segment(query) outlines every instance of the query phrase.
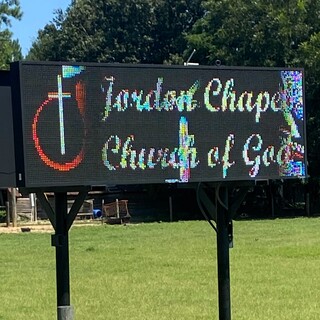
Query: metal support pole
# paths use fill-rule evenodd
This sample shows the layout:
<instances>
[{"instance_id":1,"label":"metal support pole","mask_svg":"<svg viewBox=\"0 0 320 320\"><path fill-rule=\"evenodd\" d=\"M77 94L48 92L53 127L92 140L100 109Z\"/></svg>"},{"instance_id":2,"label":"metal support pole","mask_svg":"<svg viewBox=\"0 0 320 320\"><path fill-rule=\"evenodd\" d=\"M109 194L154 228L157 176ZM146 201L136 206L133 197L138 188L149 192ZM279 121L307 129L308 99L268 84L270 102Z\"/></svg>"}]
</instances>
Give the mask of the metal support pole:
<instances>
[{"instance_id":1,"label":"metal support pole","mask_svg":"<svg viewBox=\"0 0 320 320\"><path fill-rule=\"evenodd\" d=\"M67 217L68 213L67 202L67 192L55 192L55 208L56 218L55 235L52 236L52 245L56 247L56 275L57 297L57 320L73 320L73 311L70 305L70 288L69 265L69 251L68 230Z\"/></svg>"},{"instance_id":2,"label":"metal support pole","mask_svg":"<svg viewBox=\"0 0 320 320\"><path fill-rule=\"evenodd\" d=\"M55 197L55 208L53 209L48 199L43 190L28 190L35 192L39 201L46 212L49 219L55 231L55 235L52 235L51 243L56 249L56 276L57 298L57 320L74 320L74 310L70 303L70 283L69 260L69 247L68 232L71 226L91 187L82 187L80 190L72 206L68 212L68 200L67 195L68 189L55 189L54 193Z\"/></svg>"},{"instance_id":3,"label":"metal support pole","mask_svg":"<svg viewBox=\"0 0 320 320\"><path fill-rule=\"evenodd\" d=\"M230 281L230 270L229 249L232 242L232 221L228 209L228 192L227 187L218 187L216 191L217 205L217 219L216 223L217 229L217 251L218 273L218 284L219 306L219 320L231 320L231 304Z\"/></svg>"}]
</instances>

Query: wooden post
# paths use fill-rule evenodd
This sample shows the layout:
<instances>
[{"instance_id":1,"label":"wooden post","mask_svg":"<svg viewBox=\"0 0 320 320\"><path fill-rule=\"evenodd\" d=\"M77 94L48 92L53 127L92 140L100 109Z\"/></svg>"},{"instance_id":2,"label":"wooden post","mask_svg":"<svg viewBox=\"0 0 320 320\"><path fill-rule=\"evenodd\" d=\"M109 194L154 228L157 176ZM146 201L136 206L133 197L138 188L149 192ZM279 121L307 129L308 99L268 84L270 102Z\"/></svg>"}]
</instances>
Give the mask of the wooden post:
<instances>
[{"instance_id":1,"label":"wooden post","mask_svg":"<svg viewBox=\"0 0 320 320\"><path fill-rule=\"evenodd\" d=\"M37 222L37 215L36 198L36 194L34 193L30 193L29 196L31 207L31 221L36 222Z\"/></svg>"},{"instance_id":2,"label":"wooden post","mask_svg":"<svg viewBox=\"0 0 320 320\"><path fill-rule=\"evenodd\" d=\"M12 216L12 221L13 227L17 227L17 210L16 193L16 188L11 188L11 195L12 207L11 205L12 212L11 210Z\"/></svg>"},{"instance_id":3,"label":"wooden post","mask_svg":"<svg viewBox=\"0 0 320 320\"><path fill-rule=\"evenodd\" d=\"M13 227L17 227L17 216L16 197L16 189L14 188L9 188L8 191L8 206L9 222L11 219Z\"/></svg>"},{"instance_id":4,"label":"wooden post","mask_svg":"<svg viewBox=\"0 0 320 320\"><path fill-rule=\"evenodd\" d=\"M11 216L10 212L10 208L9 201L6 201L6 226L9 227L10 225L10 216Z\"/></svg>"},{"instance_id":5,"label":"wooden post","mask_svg":"<svg viewBox=\"0 0 320 320\"><path fill-rule=\"evenodd\" d=\"M120 218L119 204L119 200L117 198L116 201L116 208L117 218Z\"/></svg>"}]
</instances>

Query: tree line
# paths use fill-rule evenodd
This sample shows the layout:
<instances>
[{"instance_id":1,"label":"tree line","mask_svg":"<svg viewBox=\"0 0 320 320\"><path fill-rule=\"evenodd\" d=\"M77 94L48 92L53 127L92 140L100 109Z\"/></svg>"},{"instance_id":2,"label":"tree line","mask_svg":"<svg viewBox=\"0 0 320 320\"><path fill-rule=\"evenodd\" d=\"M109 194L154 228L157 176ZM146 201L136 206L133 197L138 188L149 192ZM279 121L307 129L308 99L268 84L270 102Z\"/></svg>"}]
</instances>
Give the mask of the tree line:
<instances>
[{"instance_id":1,"label":"tree line","mask_svg":"<svg viewBox=\"0 0 320 320\"><path fill-rule=\"evenodd\" d=\"M26 58L30 60L110 62L127 63L180 64L186 61L195 48L193 60L203 65L213 65L217 59L226 66L304 67L306 76L307 134L308 144L309 174L313 177L320 176L320 145L319 141L320 131L320 111L318 107L320 94L320 82L318 78L320 71L320 1L308 0L257 0L253 1L239 0L231 1L223 0L73 0L66 11L57 10L52 21L39 31ZM22 15L18 0L0 1L0 68L7 68L10 61L22 58L19 43L11 38L10 25L11 18L20 19Z\"/></svg>"},{"instance_id":2,"label":"tree line","mask_svg":"<svg viewBox=\"0 0 320 320\"><path fill-rule=\"evenodd\" d=\"M22 59L21 48L19 44L18 40L11 39L13 35L11 31L10 31L12 19L21 19L22 15L19 0L6 0L4 1L0 1L0 70L8 69L10 62Z\"/></svg>"}]
</instances>

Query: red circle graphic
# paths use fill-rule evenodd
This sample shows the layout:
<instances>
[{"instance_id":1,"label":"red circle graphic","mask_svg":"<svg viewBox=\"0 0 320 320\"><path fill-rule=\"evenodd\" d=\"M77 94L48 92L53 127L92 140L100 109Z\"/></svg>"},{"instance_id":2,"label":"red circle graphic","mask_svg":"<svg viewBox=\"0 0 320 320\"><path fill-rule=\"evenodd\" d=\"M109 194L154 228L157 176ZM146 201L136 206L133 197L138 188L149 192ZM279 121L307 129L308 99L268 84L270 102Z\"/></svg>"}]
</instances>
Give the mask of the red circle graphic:
<instances>
[{"instance_id":1,"label":"red circle graphic","mask_svg":"<svg viewBox=\"0 0 320 320\"><path fill-rule=\"evenodd\" d=\"M77 167L82 161L84 157L84 146L82 146L82 148L79 153L71 162L61 163L56 162L50 159L45 153L42 148L40 144L40 140L37 133L37 127L40 114L45 106L47 106L49 102L50 102L54 99L50 98L49 98L43 102L39 108L38 108L33 120L32 129L32 134L35 145L35 147L42 161L48 166L56 170L61 171L69 171Z\"/></svg>"}]
</instances>

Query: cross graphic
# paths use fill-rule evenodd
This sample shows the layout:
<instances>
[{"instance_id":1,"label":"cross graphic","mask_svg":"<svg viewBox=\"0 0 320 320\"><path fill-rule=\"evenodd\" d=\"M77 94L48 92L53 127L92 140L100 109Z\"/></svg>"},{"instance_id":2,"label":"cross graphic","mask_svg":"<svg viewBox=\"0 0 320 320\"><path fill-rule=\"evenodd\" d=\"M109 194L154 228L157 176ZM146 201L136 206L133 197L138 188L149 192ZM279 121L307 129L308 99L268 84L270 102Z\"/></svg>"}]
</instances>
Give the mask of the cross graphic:
<instances>
[{"instance_id":1,"label":"cross graphic","mask_svg":"<svg viewBox=\"0 0 320 320\"><path fill-rule=\"evenodd\" d=\"M64 124L63 101L63 98L69 98L71 97L71 93L64 93L62 89L62 77L61 75L57 75L58 92L49 92L48 95L49 98L56 98L58 99L59 107L59 118L60 138L60 142L61 154L64 155L65 153L65 143Z\"/></svg>"}]
</instances>

